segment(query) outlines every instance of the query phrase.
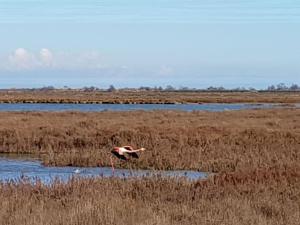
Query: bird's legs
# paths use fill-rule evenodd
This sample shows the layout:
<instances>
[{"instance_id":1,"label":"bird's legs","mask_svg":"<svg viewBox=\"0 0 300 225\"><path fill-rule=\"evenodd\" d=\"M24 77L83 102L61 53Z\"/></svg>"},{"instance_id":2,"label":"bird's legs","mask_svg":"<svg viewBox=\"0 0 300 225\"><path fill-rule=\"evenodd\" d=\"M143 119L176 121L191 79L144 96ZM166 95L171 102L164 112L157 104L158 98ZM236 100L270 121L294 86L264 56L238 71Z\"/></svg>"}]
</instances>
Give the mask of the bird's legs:
<instances>
[{"instance_id":1,"label":"bird's legs","mask_svg":"<svg viewBox=\"0 0 300 225\"><path fill-rule=\"evenodd\" d=\"M133 176L133 172L131 164L129 167L130 171L130 176Z\"/></svg>"},{"instance_id":2,"label":"bird's legs","mask_svg":"<svg viewBox=\"0 0 300 225\"><path fill-rule=\"evenodd\" d=\"M112 169L112 174L114 177L114 167L113 160L112 156L110 156L110 160Z\"/></svg>"}]
</instances>

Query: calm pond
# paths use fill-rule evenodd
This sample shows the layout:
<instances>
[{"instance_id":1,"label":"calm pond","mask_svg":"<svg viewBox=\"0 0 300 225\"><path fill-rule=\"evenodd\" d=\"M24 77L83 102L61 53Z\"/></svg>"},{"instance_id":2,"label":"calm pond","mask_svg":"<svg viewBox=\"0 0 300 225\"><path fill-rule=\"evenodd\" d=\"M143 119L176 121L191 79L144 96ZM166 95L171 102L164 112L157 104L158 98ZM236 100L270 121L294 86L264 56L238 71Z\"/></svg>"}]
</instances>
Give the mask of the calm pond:
<instances>
[{"instance_id":1,"label":"calm pond","mask_svg":"<svg viewBox=\"0 0 300 225\"><path fill-rule=\"evenodd\" d=\"M84 178L95 177L118 177L122 178L137 177L151 176L158 175L164 177L184 177L193 180L202 179L207 177L208 173L199 172L195 171L162 171L140 170L115 169L114 176L110 167L44 167L39 159L29 155L7 154L0 154L0 182L16 181L16 182L23 178L27 179L32 182L39 180L45 184L50 184L54 179L58 179L64 182L66 182L73 177L80 177Z\"/></svg>"},{"instance_id":2,"label":"calm pond","mask_svg":"<svg viewBox=\"0 0 300 225\"><path fill-rule=\"evenodd\" d=\"M210 111L223 111L232 110L253 109L257 109L272 108L279 105L277 104L224 104L218 103L196 104L72 104L74 103L68 104L44 103L0 103L0 111L82 111L87 112L108 111L121 111L144 110L170 110L193 111L197 111L201 110Z\"/></svg>"}]
</instances>

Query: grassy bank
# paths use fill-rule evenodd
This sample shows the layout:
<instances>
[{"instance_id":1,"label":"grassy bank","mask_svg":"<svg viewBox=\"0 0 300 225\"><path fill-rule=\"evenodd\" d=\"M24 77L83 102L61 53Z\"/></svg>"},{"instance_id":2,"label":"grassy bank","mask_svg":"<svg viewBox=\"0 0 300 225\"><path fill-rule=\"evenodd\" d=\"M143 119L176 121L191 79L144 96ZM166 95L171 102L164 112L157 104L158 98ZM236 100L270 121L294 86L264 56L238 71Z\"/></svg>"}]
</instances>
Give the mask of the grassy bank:
<instances>
[{"instance_id":1,"label":"grassy bank","mask_svg":"<svg viewBox=\"0 0 300 225\"><path fill-rule=\"evenodd\" d=\"M33 91L1 90L0 93L0 103L77 103L110 103L114 104L125 103L129 104L146 103L172 104L177 103L245 103L300 103L300 92L187 92L145 91L120 91L112 92L98 91L86 92L78 90L57 90L41 91L37 90Z\"/></svg>"},{"instance_id":2,"label":"grassy bank","mask_svg":"<svg viewBox=\"0 0 300 225\"><path fill-rule=\"evenodd\" d=\"M14 184L0 184L0 224L12 225L17 224L46 225L65 224L108 224L162 224L166 225L177 224L189 225L194 224L222 224L234 225L247 224L270 225L281 224L298 225L300 221L300 177L299 168L287 168L273 167L275 168L247 170L233 173L224 173L205 181L190 182L185 180L160 179L162 178L122 180L113 178L92 180L74 180L66 184L55 183L50 187L46 187L41 184L31 185L26 183Z\"/></svg>"},{"instance_id":3,"label":"grassy bank","mask_svg":"<svg viewBox=\"0 0 300 225\"><path fill-rule=\"evenodd\" d=\"M109 112L91 113L69 112L0 112L0 152L36 153L41 154L46 165L109 166L109 153L113 146L124 145L132 145L136 147L145 147L148 151L142 152L140 160L133 160L129 163L123 163L116 160L118 167L169 169L189 169L218 172L223 171L236 171L249 168L262 168L276 166L295 165L300 164L300 109L272 109L268 110L257 110L222 112L217 113L205 112L187 112L159 111L145 112L141 111L129 112Z\"/></svg>"}]
</instances>

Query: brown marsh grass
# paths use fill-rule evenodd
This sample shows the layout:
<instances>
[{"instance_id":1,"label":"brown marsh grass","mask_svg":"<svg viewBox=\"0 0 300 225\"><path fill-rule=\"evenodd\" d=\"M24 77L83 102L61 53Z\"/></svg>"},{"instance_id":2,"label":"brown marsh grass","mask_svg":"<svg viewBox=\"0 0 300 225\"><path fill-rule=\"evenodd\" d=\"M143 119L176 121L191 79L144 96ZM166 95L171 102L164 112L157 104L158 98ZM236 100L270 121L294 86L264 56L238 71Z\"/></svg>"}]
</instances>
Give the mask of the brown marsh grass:
<instances>
[{"instance_id":1,"label":"brown marsh grass","mask_svg":"<svg viewBox=\"0 0 300 225\"><path fill-rule=\"evenodd\" d=\"M237 103L241 102L254 103L300 103L300 92L180 92L140 91L118 91L114 92L98 91L87 92L78 90L57 90L41 91L37 90L33 91L3 90L0 93L0 103L65 103L110 103L115 104L123 103L127 104L148 103L168 104L179 103Z\"/></svg>"},{"instance_id":2,"label":"brown marsh grass","mask_svg":"<svg viewBox=\"0 0 300 225\"><path fill-rule=\"evenodd\" d=\"M49 187L45 186L40 183L34 185L24 182L18 183L0 184L0 224L11 225L20 224L41 225L102 224L106 225L119 224L133 225L138 224L152 225L156 224L169 225L178 224L187 225L200 224L209 225L213 224L236 225L256 224L261 225L300 225L300 173L299 167L273 167L269 168L246 170L233 173L222 173L206 180L194 181L167 179L160 178L124 179L111 178L80 180L74 179L66 184L56 182Z\"/></svg>"},{"instance_id":3,"label":"brown marsh grass","mask_svg":"<svg viewBox=\"0 0 300 225\"><path fill-rule=\"evenodd\" d=\"M29 153L40 153L46 165L108 166L109 166L109 153L114 145L132 145L136 147L144 147L148 150L143 152L140 159L125 164L116 160L118 167L146 168L155 169L188 169L217 172L224 171L230 172L250 168L262 168L276 166L291 166L300 164L300 109L271 109L267 110L232 111L215 113L209 112L150 111L81 113L82 112L0 112L0 152Z\"/></svg>"}]
</instances>

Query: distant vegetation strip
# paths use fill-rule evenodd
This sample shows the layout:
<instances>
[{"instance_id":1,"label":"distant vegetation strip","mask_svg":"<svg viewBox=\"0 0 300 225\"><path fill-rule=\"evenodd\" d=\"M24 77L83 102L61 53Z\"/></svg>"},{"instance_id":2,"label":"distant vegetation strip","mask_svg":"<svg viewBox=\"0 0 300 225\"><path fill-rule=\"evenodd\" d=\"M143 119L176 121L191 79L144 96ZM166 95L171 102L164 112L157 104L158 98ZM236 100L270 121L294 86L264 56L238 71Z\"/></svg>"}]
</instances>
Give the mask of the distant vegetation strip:
<instances>
[{"instance_id":1,"label":"distant vegetation strip","mask_svg":"<svg viewBox=\"0 0 300 225\"><path fill-rule=\"evenodd\" d=\"M129 163L123 163L117 160L116 167L122 168L175 169L190 169L202 171L223 172L230 172L242 170L249 168L261 168L277 166L287 166L300 165L300 109L266 109L264 110L252 110L217 112L152 111L83 113L79 112L0 112L0 152L23 153L33 153L41 155L46 165L91 166L109 166L109 153L113 146L126 145L131 145L135 147L144 147L148 150L142 153L140 160L133 160Z\"/></svg>"},{"instance_id":2,"label":"distant vegetation strip","mask_svg":"<svg viewBox=\"0 0 300 225\"><path fill-rule=\"evenodd\" d=\"M206 225L217 224L231 225L258 224L280 224L299 225L300 221L300 194L300 178L299 167L273 167L245 170L233 173L222 173L206 180L190 182L191 181L157 178L129 179L124 180L115 178L91 179L86 180L76 179L72 180L66 184L56 182L49 187L39 183L32 185L25 181L18 183L0 184L0 224L12 225L17 224L45 225L62 224L66 225L81 224L100 224L107 225L120 224L137 225L141 224L188 225L195 225L202 224Z\"/></svg>"},{"instance_id":3,"label":"distant vegetation strip","mask_svg":"<svg viewBox=\"0 0 300 225\"><path fill-rule=\"evenodd\" d=\"M182 104L194 103L198 104L205 103L284 103L291 104L300 103L300 91L183 91L171 90L167 91L138 89L105 91L101 90L87 89L88 90L82 89L77 90L71 89L39 89L35 90L0 90L0 103L51 103L100 104Z\"/></svg>"},{"instance_id":4,"label":"distant vegetation strip","mask_svg":"<svg viewBox=\"0 0 300 225\"><path fill-rule=\"evenodd\" d=\"M62 88L57 88L53 86L46 86L38 88L20 88L0 89L0 91L16 90L19 91L38 91L61 90L72 90L89 91L87 92L96 91L105 91L109 92L118 91L156 91L177 92L175 91L184 92L190 92L188 91L197 92L256 92L281 92L288 91L293 92L300 91L300 85L294 83L289 86L284 83L280 83L276 85L271 85L266 88L260 88L260 89L252 87L246 87L226 88L222 86L210 86L206 88L192 88L185 86L175 87L171 85L168 85L164 87L160 86L156 86L152 87L148 86L142 86L138 88L131 88L125 87L121 88L117 88L113 85L111 85L107 88L102 88L95 86L87 86L80 88L73 88L66 86Z\"/></svg>"}]
</instances>

